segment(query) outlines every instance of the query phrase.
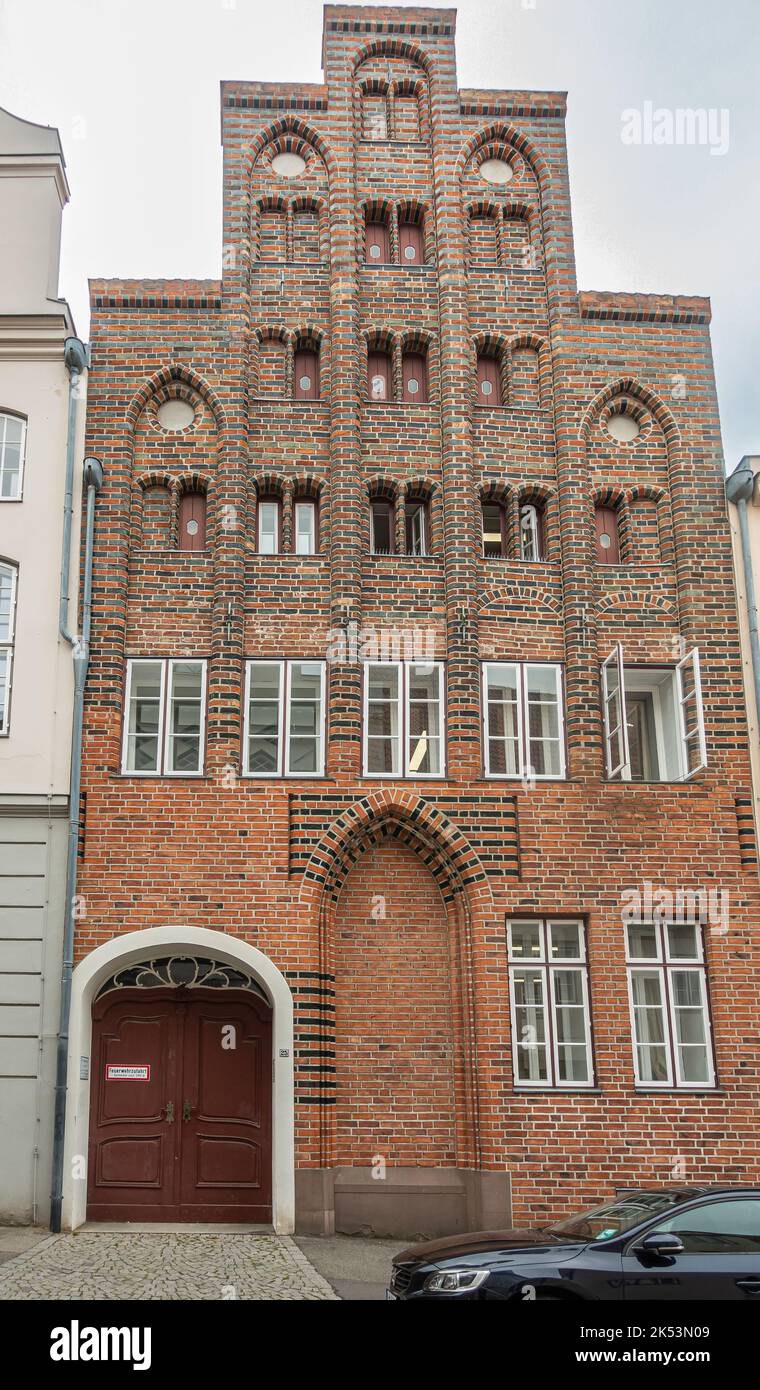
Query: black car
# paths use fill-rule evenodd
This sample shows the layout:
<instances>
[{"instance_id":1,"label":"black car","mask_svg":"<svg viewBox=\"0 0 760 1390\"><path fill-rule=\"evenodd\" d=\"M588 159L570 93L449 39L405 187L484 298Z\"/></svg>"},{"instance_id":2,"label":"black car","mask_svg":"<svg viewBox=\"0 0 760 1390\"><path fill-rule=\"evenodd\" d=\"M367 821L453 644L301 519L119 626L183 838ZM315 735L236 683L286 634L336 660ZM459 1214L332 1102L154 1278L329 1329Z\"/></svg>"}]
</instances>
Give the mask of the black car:
<instances>
[{"instance_id":1,"label":"black car","mask_svg":"<svg viewBox=\"0 0 760 1390\"><path fill-rule=\"evenodd\" d=\"M573 1300L756 1300L760 1307L760 1188L710 1188L633 1190L609 1204L542 1228L476 1232L410 1246L394 1258L388 1299Z\"/></svg>"}]
</instances>

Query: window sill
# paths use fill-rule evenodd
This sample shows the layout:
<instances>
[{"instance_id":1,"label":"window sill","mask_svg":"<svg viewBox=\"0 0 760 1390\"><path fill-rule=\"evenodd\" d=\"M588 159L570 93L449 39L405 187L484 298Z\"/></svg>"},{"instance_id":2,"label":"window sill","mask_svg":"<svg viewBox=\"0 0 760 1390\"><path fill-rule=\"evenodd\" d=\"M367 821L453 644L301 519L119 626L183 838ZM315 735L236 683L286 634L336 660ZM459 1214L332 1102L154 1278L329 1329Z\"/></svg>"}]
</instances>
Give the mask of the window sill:
<instances>
[{"instance_id":1,"label":"window sill","mask_svg":"<svg viewBox=\"0 0 760 1390\"><path fill-rule=\"evenodd\" d=\"M550 1096L555 1097L565 1095L577 1096L582 1095L598 1096L604 1094L602 1088L597 1086L587 1087L577 1086L579 1087L539 1086L534 1087L514 1085L512 1091L514 1095L527 1096L533 1095L540 1096Z\"/></svg>"},{"instance_id":2,"label":"window sill","mask_svg":"<svg viewBox=\"0 0 760 1390\"><path fill-rule=\"evenodd\" d=\"M690 1096L700 1098L715 1096L724 1097L728 1094L722 1087L701 1087L645 1086L636 1085L633 1092L637 1095L662 1095L683 1097Z\"/></svg>"}]
</instances>

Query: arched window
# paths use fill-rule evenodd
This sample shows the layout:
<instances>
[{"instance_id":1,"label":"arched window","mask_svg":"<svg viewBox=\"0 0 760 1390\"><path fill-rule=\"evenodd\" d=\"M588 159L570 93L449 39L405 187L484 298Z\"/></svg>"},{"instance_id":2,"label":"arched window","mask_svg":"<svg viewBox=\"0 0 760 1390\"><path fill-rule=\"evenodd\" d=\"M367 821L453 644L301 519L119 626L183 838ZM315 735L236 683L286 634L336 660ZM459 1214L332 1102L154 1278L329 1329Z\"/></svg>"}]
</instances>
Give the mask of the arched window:
<instances>
[{"instance_id":1,"label":"arched window","mask_svg":"<svg viewBox=\"0 0 760 1390\"><path fill-rule=\"evenodd\" d=\"M367 395L369 400L375 402L382 402L392 400L393 396L392 365L392 358L390 352L383 350L372 350L368 352L367 385Z\"/></svg>"},{"instance_id":2,"label":"arched window","mask_svg":"<svg viewBox=\"0 0 760 1390\"><path fill-rule=\"evenodd\" d=\"M519 512L520 528L520 541L521 557L523 561L531 562L542 561L545 557L544 520L544 509L540 503L534 502L522 505Z\"/></svg>"},{"instance_id":3,"label":"arched window","mask_svg":"<svg viewBox=\"0 0 760 1390\"><path fill-rule=\"evenodd\" d=\"M320 225L319 214L316 209L307 207L295 208L293 215L293 261L298 262L318 262L320 258Z\"/></svg>"},{"instance_id":4,"label":"arched window","mask_svg":"<svg viewBox=\"0 0 760 1390\"><path fill-rule=\"evenodd\" d=\"M259 501L257 509L257 553L265 555L269 555L279 553L281 545L281 506L279 498L271 495L265 495Z\"/></svg>"},{"instance_id":5,"label":"arched window","mask_svg":"<svg viewBox=\"0 0 760 1390\"><path fill-rule=\"evenodd\" d=\"M392 262L390 232L387 218L383 220L375 216L367 218L365 229L365 260L368 265L375 265L388 264Z\"/></svg>"},{"instance_id":6,"label":"arched window","mask_svg":"<svg viewBox=\"0 0 760 1390\"><path fill-rule=\"evenodd\" d=\"M373 141L386 141L389 137L388 100L385 92L377 92L365 91L362 95L362 133L363 139Z\"/></svg>"},{"instance_id":7,"label":"arched window","mask_svg":"<svg viewBox=\"0 0 760 1390\"><path fill-rule=\"evenodd\" d=\"M427 359L425 353L417 352L404 352L402 363L403 400L409 403L422 404L428 401L428 388Z\"/></svg>"},{"instance_id":8,"label":"arched window","mask_svg":"<svg viewBox=\"0 0 760 1390\"><path fill-rule=\"evenodd\" d=\"M619 516L617 511L614 507L598 505L595 510L596 534L596 558L598 563L612 565L620 563L620 543Z\"/></svg>"},{"instance_id":9,"label":"arched window","mask_svg":"<svg viewBox=\"0 0 760 1390\"><path fill-rule=\"evenodd\" d=\"M315 400L319 398L320 392L319 369L319 355L317 350L313 348L304 348L296 351L295 356L294 372L295 400Z\"/></svg>"},{"instance_id":10,"label":"arched window","mask_svg":"<svg viewBox=\"0 0 760 1390\"><path fill-rule=\"evenodd\" d=\"M8 734L9 730L11 685L15 627L17 572L16 566L6 563L0 563L0 735Z\"/></svg>"},{"instance_id":11,"label":"arched window","mask_svg":"<svg viewBox=\"0 0 760 1390\"><path fill-rule=\"evenodd\" d=\"M382 497L375 497L370 500L370 550L373 555L390 555L395 553L395 505L390 499Z\"/></svg>"},{"instance_id":12,"label":"arched window","mask_svg":"<svg viewBox=\"0 0 760 1390\"><path fill-rule=\"evenodd\" d=\"M258 395L265 396L284 397L286 393L286 350L284 342L276 338L268 338L260 342L258 349Z\"/></svg>"},{"instance_id":13,"label":"arched window","mask_svg":"<svg viewBox=\"0 0 760 1390\"><path fill-rule=\"evenodd\" d=\"M286 261L286 211L281 208L263 208L260 213L259 226L259 255L261 260L274 261Z\"/></svg>"},{"instance_id":14,"label":"arched window","mask_svg":"<svg viewBox=\"0 0 760 1390\"><path fill-rule=\"evenodd\" d=\"M394 138L399 141L419 141L421 137L419 100L415 91L403 91L393 92L392 98L394 133Z\"/></svg>"},{"instance_id":15,"label":"arched window","mask_svg":"<svg viewBox=\"0 0 760 1390\"><path fill-rule=\"evenodd\" d=\"M422 265L425 259L424 250L424 227L420 220L413 218L408 218L400 221L399 226L399 248L401 265L406 267Z\"/></svg>"},{"instance_id":16,"label":"arched window","mask_svg":"<svg viewBox=\"0 0 760 1390\"><path fill-rule=\"evenodd\" d=\"M500 501L484 501L481 506L482 524L483 557L488 558L506 558L508 554L508 531L506 506Z\"/></svg>"},{"instance_id":17,"label":"arched window","mask_svg":"<svg viewBox=\"0 0 760 1390\"><path fill-rule=\"evenodd\" d=\"M469 218L469 242L470 264L477 265L497 266L499 258L498 253L498 235L497 222L495 217L492 213L472 211Z\"/></svg>"},{"instance_id":18,"label":"arched window","mask_svg":"<svg viewBox=\"0 0 760 1390\"><path fill-rule=\"evenodd\" d=\"M179 549L186 551L201 551L205 549L207 500L203 491L186 491L180 496L178 514L178 527Z\"/></svg>"},{"instance_id":19,"label":"arched window","mask_svg":"<svg viewBox=\"0 0 760 1390\"><path fill-rule=\"evenodd\" d=\"M407 555L424 556L429 555L429 505L426 499L413 496L408 496L405 501L404 515L405 519L405 549Z\"/></svg>"},{"instance_id":20,"label":"arched window","mask_svg":"<svg viewBox=\"0 0 760 1390\"><path fill-rule=\"evenodd\" d=\"M294 507L293 548L296 555L309 555L316 554L318 549L318 504L314 498L296 498Z\"/></svg>"},{"instance_id":21,"label":"arched window","mask_svg":"<svg viewBox=\"0 0 760 1390\"><path fill-rule=\"evenodd\" d=\"M21 498L25 447L26 421L18 416L2 413L0 417L0 501L17 500Z\"/></svg>"},{"instance_id":22,"label":"arched window","mask_svg":"<svg viewBox=\"0 0 760 1390\"><path fill-rule=\"evenodd\" d=\"M478 404L489 407L499 407L503 404L500 364L496 356L478 352L477 361L477 396Z\"/></svg>"}]
</instances>

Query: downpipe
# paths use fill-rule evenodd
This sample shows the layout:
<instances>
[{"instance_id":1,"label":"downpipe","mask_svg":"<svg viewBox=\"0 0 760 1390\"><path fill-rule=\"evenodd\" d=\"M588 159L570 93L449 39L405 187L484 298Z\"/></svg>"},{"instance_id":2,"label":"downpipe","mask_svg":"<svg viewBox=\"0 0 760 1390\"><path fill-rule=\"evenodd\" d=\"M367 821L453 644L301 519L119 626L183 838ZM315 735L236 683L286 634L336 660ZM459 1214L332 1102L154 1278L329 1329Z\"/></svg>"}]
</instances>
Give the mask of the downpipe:
<instances>
[{"instance_id":1,"label":"downpipe","mask_svg":"<svg viewBox=\"0 0 760 1390\"><path fill-rule=\"evenodd\" d=\"M76 339L68 339L65 346L65 359L70 377L63 534L59 607L59 632L72 648L74 679L68 837L59 1023L55 1082L50 1228L55 1234L61 1230L68 1051L73 964L80 811L84 693L88 667L92 606L92 572L95 501L104 481L100 461L92 457L84 460L84 487L86 491L85 536L81 636L71 630L69 619L69 593L73 512L74 457L79 379L87 361L85 347Z\"/></svg>"},{"instance_id":2,"label":"downpipe","mask_svg":"<svg viewBox=\"0 0 760 1390\"><path fill-rule=\"evenodd\" d=\"M755 478L746 456L727 480L726 489L728 500L736 505L738 514L748 617L748 623L754 687L755 707L758 729L760 729L760 637L758 629L758 616L748 519L747 504L752 498Z\"/></svg>"}]
</instances>

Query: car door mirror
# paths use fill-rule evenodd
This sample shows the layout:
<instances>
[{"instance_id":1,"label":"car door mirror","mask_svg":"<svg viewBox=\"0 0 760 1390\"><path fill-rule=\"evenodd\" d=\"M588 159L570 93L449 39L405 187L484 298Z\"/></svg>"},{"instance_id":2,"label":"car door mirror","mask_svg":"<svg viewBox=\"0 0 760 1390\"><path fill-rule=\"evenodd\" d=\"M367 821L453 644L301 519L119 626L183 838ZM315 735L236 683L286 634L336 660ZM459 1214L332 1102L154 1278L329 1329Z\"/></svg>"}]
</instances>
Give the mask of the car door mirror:
<instances>
[{"instance_id":1,"label":"car door mirror","mask_svg":"<svg viewBox=\"0 0 760 1390\"><path fill-rule=\"evenodd\" d=\"M635 1254L640 1255L645 1255L661 1257L673 1256L684 1252L684 1246L680 1237L672 1232L655 1232L647 1235L635 1246Z\"/></svg>"}]
</instances>

